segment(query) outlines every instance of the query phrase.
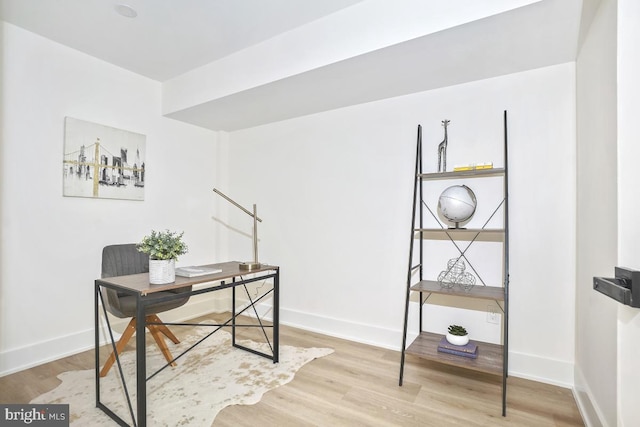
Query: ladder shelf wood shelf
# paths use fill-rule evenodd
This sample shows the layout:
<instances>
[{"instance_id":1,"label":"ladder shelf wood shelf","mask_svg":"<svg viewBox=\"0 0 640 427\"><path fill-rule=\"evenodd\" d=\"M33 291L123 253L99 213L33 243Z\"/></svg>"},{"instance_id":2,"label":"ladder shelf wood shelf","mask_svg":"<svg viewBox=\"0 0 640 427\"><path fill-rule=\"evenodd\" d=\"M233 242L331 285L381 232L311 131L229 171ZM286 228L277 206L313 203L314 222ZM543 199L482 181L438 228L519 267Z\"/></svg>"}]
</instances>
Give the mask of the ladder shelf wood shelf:
<instances>
[{"instance_id":1,"label":"ladder shelf wood shelf","mask_svg":"<svg viewBox=\"0 0 640 427\"><path fill-rule=\"evenodd\" d=\"M502 370L503 346L494 344L481 342L476 342L482 350L475 359L444 353L438 352L437 348L442 338L442 335L426 332L421 332L420 334L406 350L406 353L414 355L427 360L430 360L449 365L457 366L473 370L496 375L502 375Z\"/></svg>"},{"instance_id":2,"label":"ladder shelf wood shelf","mask_svg":"<svg viewBox=\"0 0 640 427\"><path fill-rule=\"evenodd\" d=\"M462 297L504 301L504 290L502 287L486 286L475 286L471 289L467 291L456 287L450 288L443 288L437 281L427 280L423 280L410 287L411 291L418 292L439 294L446 295L452 295Z\"/></svg>"},{"instance_id":3,"label":"ladder shelf wood shelf","mask_svg":"<svg viewBox=\"0 0 640 427\"><path fill-rule=\"evenodd\" d=\"M408 265L404 320L404 328L400 365L399 386L403 384L404 367L407 354L429 360L466 369L488 373L502 377L502 415L506 417L506 401L508 366L509 284L508 161L507 138L507 111L504 111L503 121L504 131L504 167L450 172L422 173L422 128L418 126L414 183L411 236ZM433 294L459 298L467 298L494 301L502 311L501 344L496 344L474 340L478 349L476 359L437 351L444 335L423 331L423 306L428 303L439 304L428 298ZM440 223L440 228L428 228L423 226L424 206L434 218L433 210L425 202L423 184L428 181L473 179L487 177L502 177L502 198L493 214L481 228L447 228ZM443 287L438 281L425 279L425 275L434 276L433 272L426 272L424 261L427 255L422 243L426 240L450 241L459 253L458 259L467 259L466 250L477 242L493 242L502 245L502 258L501 263L502 283L485 284L483 280L467 291L461 287ZM411 343L407 343L410 301L413 293L419 293L419 334ZM503 227L486 228L487 222L502 208ZM455 242L466 242L468 246L463 251ZM418 248L414 250L415 242L419 242Z\"/></svg>"}]
</instances>

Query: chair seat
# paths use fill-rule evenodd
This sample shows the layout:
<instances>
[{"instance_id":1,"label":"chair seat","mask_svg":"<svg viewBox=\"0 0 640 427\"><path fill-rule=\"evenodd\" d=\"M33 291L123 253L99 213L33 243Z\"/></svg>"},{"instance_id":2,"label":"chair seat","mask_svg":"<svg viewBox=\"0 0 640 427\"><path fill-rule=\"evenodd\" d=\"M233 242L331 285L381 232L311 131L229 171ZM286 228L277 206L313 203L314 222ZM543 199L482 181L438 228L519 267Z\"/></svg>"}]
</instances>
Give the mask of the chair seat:
<instances>
[{"instance_id":1,"label":"chair seat","mask_svg":"<svg viewBox=\"0 0 640 427\"><path fill-rule=\"evenodd\" d=\"M179 307L185 304L189 298L189 296L160 303L153 303L149 306L146 307L145 315L157 314L166 311ZM119 309L125 317L136 317L136 296L119 296L119 302L120 304ZM176 294L172 292L162 292L154 293L153 296L144 297L153 299Z\"/></svg>"}]
</instances>

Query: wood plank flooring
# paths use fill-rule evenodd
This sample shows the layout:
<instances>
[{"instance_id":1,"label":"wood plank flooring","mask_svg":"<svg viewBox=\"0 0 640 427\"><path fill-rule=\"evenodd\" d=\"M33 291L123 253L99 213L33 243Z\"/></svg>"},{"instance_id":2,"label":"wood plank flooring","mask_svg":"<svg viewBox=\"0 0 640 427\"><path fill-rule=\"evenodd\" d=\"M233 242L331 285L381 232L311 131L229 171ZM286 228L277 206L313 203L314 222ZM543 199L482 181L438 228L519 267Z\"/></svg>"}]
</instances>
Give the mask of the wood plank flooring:
<instances>
[{"instance_id":1,"label":"wood plank flooring","mask_svg":"<svg viewBox=\"0 0 640 427\"><path fill-rule=\"evenodd\" d=\"M459 369L407 356L403 387L398 386L400 352L378 348L294 328L281 326L281 344L308 347L329 347L335 350L333 354L316 360L302 367L291 382L266 394L258 404L247 406L230 406L220 412L213 424L214 427L225 426L437 426L584 426L570 390L514 377L508 378L507 417L501 417L501 379L497 376ZM0 378L0 403L25 403L60 384L55 375L69 370L93 368L93 351L89 351Z\"/></svg>"}]
</instances>

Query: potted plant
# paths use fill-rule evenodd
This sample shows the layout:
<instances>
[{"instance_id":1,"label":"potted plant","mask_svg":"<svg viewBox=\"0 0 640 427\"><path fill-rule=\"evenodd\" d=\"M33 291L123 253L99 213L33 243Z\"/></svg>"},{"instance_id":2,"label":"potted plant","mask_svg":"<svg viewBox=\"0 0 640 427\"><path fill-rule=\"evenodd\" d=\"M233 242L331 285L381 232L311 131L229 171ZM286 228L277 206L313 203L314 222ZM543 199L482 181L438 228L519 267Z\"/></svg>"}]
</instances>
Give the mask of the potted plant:
<instances>
[{"instance_id":1,"label":"potted plant","mask_svg":"<svg viewBox=\"0 0 640 427\"><path fill-rule=\"evenodd\" d=\"M451 344L455 345L462 346L466 345L469 341L467 330L463 326L455 325L450 325L448 328L448 332L446 336L446 340Z\"/></svg>"},{"instance_id":2,"label":"potted plant","mask_svg":"<svg viewBox=\"0 0 640 427\"><path fill-rule=\"evenodd\" d=\"M152 230L151 234L144 237L141 242L137 244L138 251L149 255L149 280L151 284L165 284L175 282L175 262L179 256L187 253L188 248L182 239L184 232L172 232L168 230L160 232Z\"/></svg>"}]
</instances>

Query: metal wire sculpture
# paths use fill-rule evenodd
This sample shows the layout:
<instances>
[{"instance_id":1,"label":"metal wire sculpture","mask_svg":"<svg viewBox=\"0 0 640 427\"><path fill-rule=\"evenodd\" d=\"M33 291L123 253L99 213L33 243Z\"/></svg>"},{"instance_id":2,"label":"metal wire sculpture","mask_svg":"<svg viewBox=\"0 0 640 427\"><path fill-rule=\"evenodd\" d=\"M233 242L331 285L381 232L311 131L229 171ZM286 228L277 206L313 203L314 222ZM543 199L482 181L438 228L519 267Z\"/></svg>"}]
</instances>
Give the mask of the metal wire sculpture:
<instances>
[{"instance_id":1,"label":"metal wire sculpture","mask_svg":"<svg viewBox=\"0 0 640 427\"><path fill-rule=\"evenodd\" d=\"M437 280L441 287L451 289L457 284L465 291L469 291L475 285L476 277L465 271L466 267L464 261L460 258L451 258L447 264L447 270L440 272Z\"/></svg>"}]
</instances>

